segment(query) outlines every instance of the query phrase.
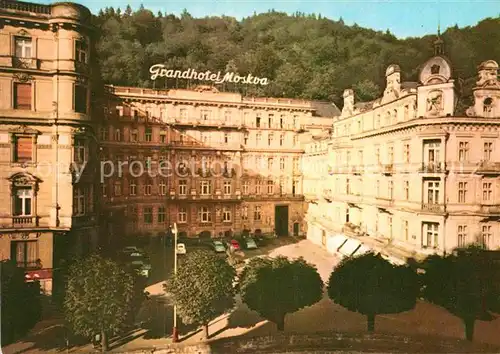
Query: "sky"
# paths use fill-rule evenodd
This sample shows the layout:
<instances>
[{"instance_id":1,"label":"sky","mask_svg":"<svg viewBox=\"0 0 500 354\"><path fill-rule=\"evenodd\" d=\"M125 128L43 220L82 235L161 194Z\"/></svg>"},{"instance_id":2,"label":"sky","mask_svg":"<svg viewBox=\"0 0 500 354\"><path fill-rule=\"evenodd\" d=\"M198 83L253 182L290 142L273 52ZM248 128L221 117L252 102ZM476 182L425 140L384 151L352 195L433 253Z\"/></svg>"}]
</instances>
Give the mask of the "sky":
<instances>
[{"instance_id":1,"label":"sky","mask_svg":"<svg viewBox=\"0 0 500 354\"><path fill-rule=\"evenodd\" d=\"M432 1L420 0L362 0L308 0L304 1L294 0L173 0L128 0L128 2L135 11L142 3L145 8L155 12L160 11L179 15L184 8L194 17L225 15L235 17L239 19L250 16L255 12L260 13L273 9L291 14L298 11L306 13L315 13L337 21L341 17L347 25L357 24L363 27L384 31L388 29L393 34L400 38L430 34L436 34L439 22L442 30L457 24L461 27L472 25L487 17L500 17L500 0L462 0L456 1L436 0ZM79 2L88 7L93 13L97 13L100 8L108 6L126 8L127 0L109 0L105 1L91 0L80 0ZM47 1L36 0L34 2L47 3Z\"/></svg>"}]
</instances>

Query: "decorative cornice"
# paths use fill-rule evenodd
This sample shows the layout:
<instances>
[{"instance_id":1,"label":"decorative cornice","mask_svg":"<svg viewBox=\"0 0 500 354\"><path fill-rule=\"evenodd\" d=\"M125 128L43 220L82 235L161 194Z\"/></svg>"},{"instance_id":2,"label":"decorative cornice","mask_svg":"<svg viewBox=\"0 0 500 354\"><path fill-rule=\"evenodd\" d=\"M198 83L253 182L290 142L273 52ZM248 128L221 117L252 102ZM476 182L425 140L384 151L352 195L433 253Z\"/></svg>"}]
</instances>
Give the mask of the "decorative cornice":
<instances>
[{"instance_id":1,"label":"decorative cornice","mask_svg":"<svg viewBox=\"0 0 500 354\"><path fill-rule=\"evenodd\" d=\"M14 80L21 83L25 83L30 82L34 79L33 76L30 75L26 73L14 73L13 76Z\"/></svg>"}]
</instances>

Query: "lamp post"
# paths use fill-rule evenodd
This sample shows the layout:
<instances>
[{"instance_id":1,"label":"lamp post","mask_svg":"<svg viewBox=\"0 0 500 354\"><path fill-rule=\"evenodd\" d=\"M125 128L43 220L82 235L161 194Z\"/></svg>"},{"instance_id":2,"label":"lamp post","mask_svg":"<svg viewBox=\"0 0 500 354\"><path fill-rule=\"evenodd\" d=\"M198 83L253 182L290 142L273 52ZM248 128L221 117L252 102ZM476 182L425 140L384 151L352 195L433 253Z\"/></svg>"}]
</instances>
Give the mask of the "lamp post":
<instances>
[{"instance_id":1,"label":"lamp post","mask_svg":"<svg viewBox=\"0 0 500 354\"><path fill-rule=\"evenodd\" d=\"M176 223L175 222L171 230L174 236L174 275L178 274L177 273L177 238L178 232ZM177 322L177 312L176 303L174 303L173 314L173 324L172 341L177 344L179 337L178 339Z\"/></svg>"}]
</instances>

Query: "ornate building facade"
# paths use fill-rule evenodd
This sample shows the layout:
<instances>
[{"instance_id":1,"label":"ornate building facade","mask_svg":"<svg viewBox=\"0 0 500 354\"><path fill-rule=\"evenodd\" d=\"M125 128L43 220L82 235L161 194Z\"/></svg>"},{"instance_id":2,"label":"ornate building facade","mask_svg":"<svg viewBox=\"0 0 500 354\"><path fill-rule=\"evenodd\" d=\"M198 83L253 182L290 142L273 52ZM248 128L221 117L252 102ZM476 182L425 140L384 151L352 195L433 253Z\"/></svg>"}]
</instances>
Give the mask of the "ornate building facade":
<instances>
[{"instance_id":1,"label":"ornate building facade","mask_svg":"<svg viewBox=\"0 0 500 354\"><path fill-rule=\"evenodd\" d=\"M99 134L102 148L101 158L106 178L102 180L103 204L107 209L105 235L138 234L164 235L169 225L177 223L181 235L190 237L227 235L249 232L275 233L279 235L300 234L305 233L302 187L301 159L303 152L301 139L306 132L314 133L330 128L333 116L339 113L334 104L287 99L259 98L247 98L235 93L223 93L212 87L200 86L192 90L179 89L159 90L109 86L108 91L108 105L106 109L106 119L101 126Z\"/></svg>"},{"instance_id":2,"label":"ornate building facade","mask_svg":"<svg viewBox=\"0 0 500 354\"><path fill-rule=\"evenodd\" d=\"M92 142L93 118L90 101L92 89L91 63L92 55L90 51L94 30L90 24L90 11L79 4L64 3L45 5L3 0L0 4L0 151L0 197L3 202L0 206L0 259L12 259L20 266L28 269L27 278L39 279L44 289L49 293L52 288L53 270L68 253L84 251L97 237L95 181L92 163L96 163L96 151Z\"/></svg>"},{"instance_id":3,"label":"ornate building facade","mask_svg":"<svg viewBox=\"0 0 500 354\"><path fill-rule=\"evenodd\" d=\"M334 121L332 137L326 141L309 143L306 148L305 163L329 167L322 169L322 186L317 179L305 175L304 186L306 199L310 201L307 213L308 237L316 243L325 245L328 237L342 231L396 245L420 255L446 251L478 241L493 250L500 247L500 84L498 78L498 64L491 60L479 64L477 84L473 90L474 104L464 112L458 111L457 83L453 80L452 64L443 54L442 43L439 39L436 43L436 55L423 65L418 82L402 82L400 68L396 65L388 66L386 73L386 87L382 97L372 102L354 103L353 90L345 90L342 114Z\"/></svg>"}]
</instances>

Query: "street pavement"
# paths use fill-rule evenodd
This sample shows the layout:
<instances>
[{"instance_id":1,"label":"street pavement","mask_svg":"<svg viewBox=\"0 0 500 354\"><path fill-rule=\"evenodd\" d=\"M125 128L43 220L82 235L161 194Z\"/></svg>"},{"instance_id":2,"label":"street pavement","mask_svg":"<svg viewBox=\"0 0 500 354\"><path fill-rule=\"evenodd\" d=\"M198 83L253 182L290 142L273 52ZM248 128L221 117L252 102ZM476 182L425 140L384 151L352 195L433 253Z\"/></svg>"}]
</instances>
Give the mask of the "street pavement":
<instances>
[{"instance_id":1,"label":"street pavement","mask_svg":"<svg viewBox=\"0 0 500 354\"><path fill-rule=\"evenodd\" d=\"M425 335L463 339L464 335L463 325L460 320L443 309L420 300L414 310L398 314L376 316L376 332L401 335ZM285 316L285 332L306 333L325 331L360 333L366 333L366 318L360 314L351 312L332 302L326 296L315 305ZM146 288L152 297L145 306L142 316L145 323L149 318L149 333L143 330L132 333L128 339L113 345L113 351L129 351L134 349L158 346L170 342L172 318L172 306L164 294L162 282L158 281ZM256 336L273 334L277 332L275 325L259 317L255 312L251 311L237 298L237 305L234 311L213 320L208 328L212 339L236 336ZM321 277L326 282L333 268L339 261L338 257L330 255L323 249L307 240L291 243L278 240L282 245L275 248L271 247L252 252L253 255L268 254L272 256L282 255L292 258L302 257L316 266ZM477 321L475 331L475 341L500 346L500 319L488 322ZM180 326L181 340L186 343L194 343L202 339L201 333L198 329L187 326ZM17 353L16 347L26 353L44 352L38 348L29 349L30 345L25 341L3 348L3 353ZM83 352L89 350L90 346L73 348L67 352ZM30 343L41 343L40 338L29 338Z\"/></svg>"}]
</instances>

